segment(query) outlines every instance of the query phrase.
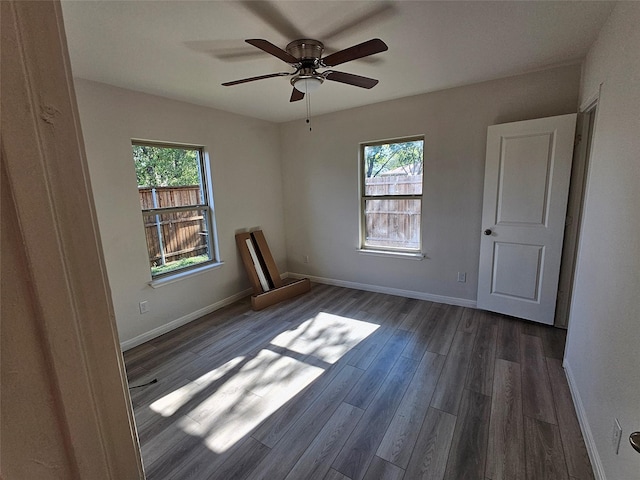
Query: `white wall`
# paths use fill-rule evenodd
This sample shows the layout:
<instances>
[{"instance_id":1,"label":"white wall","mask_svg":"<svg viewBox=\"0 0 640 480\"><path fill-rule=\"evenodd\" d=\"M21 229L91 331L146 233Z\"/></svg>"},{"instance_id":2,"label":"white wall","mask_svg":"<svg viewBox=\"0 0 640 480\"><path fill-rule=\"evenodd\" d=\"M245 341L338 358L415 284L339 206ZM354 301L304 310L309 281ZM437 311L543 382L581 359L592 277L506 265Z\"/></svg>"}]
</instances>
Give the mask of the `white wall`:
<instances>
[{"instance_id":1,"label":"white wall","mask_svg":"<svg viewBox=\"0 0 640 480\"><path fill-rule=\"evenodd\" d=\"M100 231L111 289L120 339L127 346L146 338L146 334L171 322L209 310L216 304L248 288L249 284L236 249L234 236L237 230L258 226L263 229L279 269L286 272L281 174L277 125L263 121L78 79L75 84ZM220 268L155 289L149 287L150 273L131 150L132 138L200 145L207 147L210 157L221 258L226 263ZM150 312L140 315L139 301L149 301Z\"/></svg>"},{"instance_id":2,"label":"white wall","mask_svg":"<svg viewBox=\"0 0 640 480\"><path fill-rule=\"evenodd\" d=\"M601 477L611 480L637 480L640 475L640 455L632 450L628 441L629 433L640 430L640 216L640 99L640 3L622 1L616 7L590 50L584 66L581 93L582 103L596 94L601 83L602 88L598 106L587 185L586 200L580 242L569 326L565 364L572 381L579 409L588 430L587 435L596 456L595 462ZM615 456L611 445L612 427L616 416L624 429L620 455Z\"/></svg>"},{"instance_id":3,"label":"white wall","mask_svg":"<svg viewBox=\"0 0 640 480\"><path fill-rule=\"evenodd\" d=\"M339 280L416 292L418 297L443 296L465 304L473 304L476 298L487 126L494 124L575 112L578 104L580 66L569 66L560 68L391 101L313 118L311 133L302 120L282 125L281 132L288 265L291 272ZM423 205L423 250L428 257L422 261L357 254L359 218L358 163L359 143L420 134L425 136L425 179ZM321 95L330 93L328 88L353 88L333 84L310 100L321 103ZM467 283L457 283L457 271L467 272ZM309 255L309 264L302 263L305 255Z\"/></svg>"}]
</instances>

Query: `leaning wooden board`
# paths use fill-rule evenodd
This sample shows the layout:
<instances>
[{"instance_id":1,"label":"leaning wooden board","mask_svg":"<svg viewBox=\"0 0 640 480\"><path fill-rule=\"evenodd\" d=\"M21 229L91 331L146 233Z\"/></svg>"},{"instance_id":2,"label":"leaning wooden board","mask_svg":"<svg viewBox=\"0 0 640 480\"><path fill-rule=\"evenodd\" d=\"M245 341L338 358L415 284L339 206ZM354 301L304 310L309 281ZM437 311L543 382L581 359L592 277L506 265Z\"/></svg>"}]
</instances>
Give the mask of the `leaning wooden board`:
<instances>
[{"instance_id":1,"label":"leaning wooden board","mask_svg":"<svg viewBox=\"0 0 640 480\"><path fill-rule=\"evenodd\" d=\"M270 279L273 286L277 288L282 286L282 281L275 262L265 239L263 232L260 230L251 232L251 236L263 260Z\"/></svg>"},{"instance_id":2,"label":"leaning wooden board","mask_svg":"<svg viewBox=\"0 0 640 480\"><path fill-rule=\"evenodd\" d=\"M250 280L254 293L251 298L251 302L253 310L259 310L304 293L310 291L310 282L307 278L296 280L287 279L283 282L280 275L263 233L260 229L252 232L245 232L236 234L236 242L244 265Z\"/></svg>"},{"instance_id":3,"label":"leaning wooden board","mask_svg":"<svg viewBox=\"0 0 640 480\"><path fill-rule=\"evenodd\" d=\"M251 255L246 245L246 241L247 239L251 241L251 235L247 232L239 233L235 236L237 245L251 284L255 295L263 292L258 274L254 267Z\"/></svg>"}]
</instances>

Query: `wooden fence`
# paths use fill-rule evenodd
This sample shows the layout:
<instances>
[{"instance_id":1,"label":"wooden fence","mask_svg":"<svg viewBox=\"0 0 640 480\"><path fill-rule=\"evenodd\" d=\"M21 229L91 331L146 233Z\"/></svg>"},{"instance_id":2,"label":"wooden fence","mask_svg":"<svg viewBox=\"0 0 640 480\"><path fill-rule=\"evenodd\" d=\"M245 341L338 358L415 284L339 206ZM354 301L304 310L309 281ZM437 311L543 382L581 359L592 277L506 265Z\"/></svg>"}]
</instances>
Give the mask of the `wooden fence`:
<instances>
[{"instance_id":1,"label":"wooden fence","mask_svg":"<svg viewBox=\"0 0 640 480\"><path fill-rule=\"evenodd\" d=\"M370 246L388 246L402 248L419 248L420 244L421 204L421 199L377 199L365 201L365 230L366 244ZM382 176L366 179L365 186L365 195L401 195L420 194L422 190L422 175L416 175L410 176L404 175L402 176Z\"/></svg>"},{"instance_id":2,"label":"wooden fence","mask_svg":"<svg viewBox=\"0 0 640 480\"><path fill-rule=\"evenodd\" d=\"M200 255L207 254L207 239L208 231L206 218L202 209L195 208L191 210L172 213L144 215L144 225L151 266L158 266L173 261ZM201 203L199 196L201 189L197 186L144 188L139 188L140 201L142 209L185 206Z\"/></svg>"}]
</instances>

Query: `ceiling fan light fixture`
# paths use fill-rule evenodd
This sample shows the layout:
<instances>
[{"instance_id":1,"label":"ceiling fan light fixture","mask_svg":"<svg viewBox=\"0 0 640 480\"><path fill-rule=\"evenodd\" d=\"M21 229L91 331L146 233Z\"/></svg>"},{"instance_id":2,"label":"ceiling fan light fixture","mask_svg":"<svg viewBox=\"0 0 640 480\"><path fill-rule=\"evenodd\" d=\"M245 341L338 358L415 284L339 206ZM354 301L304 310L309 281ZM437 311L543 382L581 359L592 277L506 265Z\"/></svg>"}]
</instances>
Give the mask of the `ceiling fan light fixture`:
<instances>
[{"instance_id":1,"label":"ceiling fan light fixture","mask_svg":"<svg viewBox=\"0 0 640 480\"><path fill-rule=\"evenodd\" d=\"M292 79L292 84L296 90L306 94L316 91L322 84L324 80L322 77L316 76L306 76L304 77L299 77Z\"/></svg>"}]
</instances>

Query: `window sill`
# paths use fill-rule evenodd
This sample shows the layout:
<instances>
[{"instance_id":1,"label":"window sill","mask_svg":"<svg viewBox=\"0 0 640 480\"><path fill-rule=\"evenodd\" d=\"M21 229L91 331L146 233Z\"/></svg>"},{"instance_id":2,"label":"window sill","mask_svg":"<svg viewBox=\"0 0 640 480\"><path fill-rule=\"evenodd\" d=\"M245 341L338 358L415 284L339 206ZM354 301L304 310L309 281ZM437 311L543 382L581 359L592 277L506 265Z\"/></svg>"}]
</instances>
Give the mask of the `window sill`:
<instances>
[{"instance_id":1,"label":"window sill","mask_svg":"<svg viewBox=\"0 0 640 480\"><path fill-rule=\"evenodd\" d=\"M186 278L193 276L221 267L225 262L213 262L202 266L155 279L151 280L148 284L153 288L157 288L180 281Z\"/></svg>"},{"instance_id":2,"label":"window sill","mask_svg":"<svg viewBox=\"0 0 640 480\"><path fill-rule=\"evenodd\" d=\"M425 254L419 252L415 253L407 252L399 252L383 250L361 249L357 249L358 253L366 255L388 257L401 258L421 261L425 258Z\"/></svg>"}]
</instances>

